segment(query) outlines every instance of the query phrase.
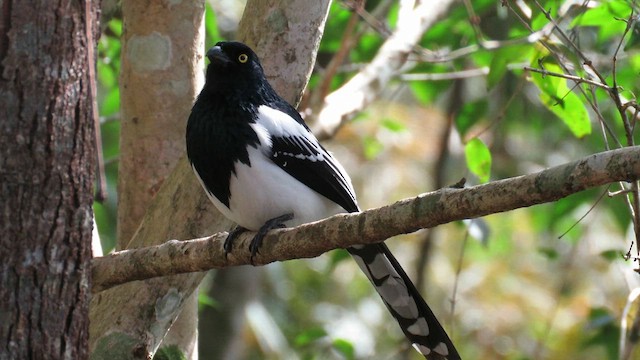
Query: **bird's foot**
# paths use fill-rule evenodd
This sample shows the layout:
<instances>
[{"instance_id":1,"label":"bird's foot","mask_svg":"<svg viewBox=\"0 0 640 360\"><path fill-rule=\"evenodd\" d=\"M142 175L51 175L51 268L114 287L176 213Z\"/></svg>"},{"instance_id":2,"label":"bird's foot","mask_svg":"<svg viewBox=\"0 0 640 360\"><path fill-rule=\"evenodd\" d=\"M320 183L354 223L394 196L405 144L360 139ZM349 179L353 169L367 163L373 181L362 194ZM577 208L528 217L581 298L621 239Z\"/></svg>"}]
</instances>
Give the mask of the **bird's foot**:
<instances>
[{"instance_id":1,"label":"bird's foot","mask_svg":"<svg viewBox=\"0 0 640 360\"><path fill-rule=\"evenodd\" d=\"M462 177L459 181L454 184L447 186L447 188L460 189L464 188L466 183L466 178Z\"/></svg>"},{"instance_id":2,"label":"bird's foot","mask_svg":"<svg viewBox=\"0 0 640 360\"><path fill-rule=\"evenodd\" d=\"M225 258L227 258L228 254L232 251L233 243L234 240L241 234L247 231L247 229L242 227L238 225L231 231L225 240L223 246Z\"/></svg>"},{"instance_id":3,"label":"bird's foot","mask_svg":"<svg viewBox=\"0 0 640 360\"><path fill-rule=\"evenodd\" d=\"M270 230L280 228L284 228L287 226L283 223L293 219L294 215L292 213L288 213L274 218L267 221L265 223L257 232L255 236L251 242L249 247L251 254L250 262L254 266L254 260L255 256L259 253L259 248L261 247L263 239Z\"/></svg>"}]
</instances>

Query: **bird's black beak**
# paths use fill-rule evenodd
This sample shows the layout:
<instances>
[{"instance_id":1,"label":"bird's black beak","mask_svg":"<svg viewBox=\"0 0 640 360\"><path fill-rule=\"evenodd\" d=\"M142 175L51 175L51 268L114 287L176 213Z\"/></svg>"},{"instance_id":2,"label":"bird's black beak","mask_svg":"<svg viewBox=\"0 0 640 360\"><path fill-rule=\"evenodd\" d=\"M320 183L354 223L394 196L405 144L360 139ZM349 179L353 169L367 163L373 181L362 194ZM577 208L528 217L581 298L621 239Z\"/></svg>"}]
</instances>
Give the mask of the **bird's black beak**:
<instances>
[{"instance_id":1,"label":"bird's black beak","mask_svg":"<svg viewBox=\"0 0 640 360\"><path fill-rule=\"evenodd\" d=\"M220 46L215 46L208 50L208 51L206 55L210 62L213 63L227 63L230 61L229 60L227 56L222 50Z\"/></svg>"}]
</instances>

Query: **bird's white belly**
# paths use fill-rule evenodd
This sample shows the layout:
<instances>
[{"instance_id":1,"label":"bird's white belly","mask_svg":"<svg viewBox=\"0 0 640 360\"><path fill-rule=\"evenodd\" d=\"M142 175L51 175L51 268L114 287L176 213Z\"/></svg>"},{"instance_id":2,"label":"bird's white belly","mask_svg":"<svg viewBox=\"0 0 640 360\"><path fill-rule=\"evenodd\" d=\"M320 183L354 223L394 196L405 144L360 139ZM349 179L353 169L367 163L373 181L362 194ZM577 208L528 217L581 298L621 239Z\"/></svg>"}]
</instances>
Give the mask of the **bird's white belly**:
<instances>
[{"instance_id":1,"label":"bird's white belly","mask_svg":"<svg viewBox=\"0 0 640 360\"><path fill-rule=\"evenodd\" d=\"M313 190L297 180L271 161L260 151L252 146L248 148L251 166L239 162L235 163L235 174L231 173L229 209L220 203L225 209L220 209L225 215L241 226L250 230L257 231L266 221L285 214L292 213L294 218L284 224L288 226L294 226L322 219L338 213L345 212L343 208Z\"/></svg>"}]
</instances>

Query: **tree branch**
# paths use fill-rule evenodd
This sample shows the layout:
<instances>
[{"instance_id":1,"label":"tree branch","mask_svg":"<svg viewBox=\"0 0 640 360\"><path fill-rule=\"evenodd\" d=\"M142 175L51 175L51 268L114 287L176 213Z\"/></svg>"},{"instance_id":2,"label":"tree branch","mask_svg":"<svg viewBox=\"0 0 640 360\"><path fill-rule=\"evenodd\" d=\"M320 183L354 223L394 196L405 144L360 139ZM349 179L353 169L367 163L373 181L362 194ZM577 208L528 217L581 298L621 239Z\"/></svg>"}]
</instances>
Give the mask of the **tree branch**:
<instances>
[{"instance_id":1,"label":"tree branch","mask_svg":"<svg viewBox=\"0 0 640 360\"><path fill-rule=\"evenodd\" d=\"M446 188L399 201L393 204L359 213L340 214L324 220L290 229L275 230L268 234L254 263L263 264L291 259L316 257L329 250L361 244L377 243L395 235L408 233L457 220L479 217L557 200L586 189L619 181L632 181L640 178L640 147L636 146L594 154L579 160L531 174L492 182L464 189ZM154 277L200 271L231 266L249 264L250 253L248 249L253 234L243 234L236 241L234 250L226 259L222 246L227 233L218 233L213 236L185 241L172 240L160 245L119 252L93 260L93 292L98 292L119 284Z\"/></svg>"}]
</instances>

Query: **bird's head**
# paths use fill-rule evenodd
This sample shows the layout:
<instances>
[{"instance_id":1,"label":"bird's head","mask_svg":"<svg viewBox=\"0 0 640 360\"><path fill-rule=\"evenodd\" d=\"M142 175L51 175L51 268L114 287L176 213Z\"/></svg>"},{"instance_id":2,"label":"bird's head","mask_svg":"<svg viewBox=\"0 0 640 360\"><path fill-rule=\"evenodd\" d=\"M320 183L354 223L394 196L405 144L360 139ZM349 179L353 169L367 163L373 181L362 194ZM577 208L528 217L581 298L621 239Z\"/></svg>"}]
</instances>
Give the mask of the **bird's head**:
<instances>
[{"instance_id":1,"label":"bird's head","mask_svg":"<svg viewBox=\"0 0 640 360\"><path fill-rule=\"evenodd\" d=\"M243 88L266 82L262 67L257 56L250 47L240 42L219 42L208 51L206 55L210 62L207 68L207 83L211 85L220 85L226 88L233 87Z\"/></svg>"}]
</instances>

